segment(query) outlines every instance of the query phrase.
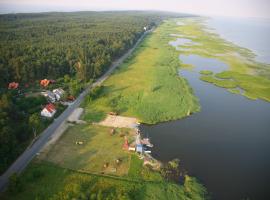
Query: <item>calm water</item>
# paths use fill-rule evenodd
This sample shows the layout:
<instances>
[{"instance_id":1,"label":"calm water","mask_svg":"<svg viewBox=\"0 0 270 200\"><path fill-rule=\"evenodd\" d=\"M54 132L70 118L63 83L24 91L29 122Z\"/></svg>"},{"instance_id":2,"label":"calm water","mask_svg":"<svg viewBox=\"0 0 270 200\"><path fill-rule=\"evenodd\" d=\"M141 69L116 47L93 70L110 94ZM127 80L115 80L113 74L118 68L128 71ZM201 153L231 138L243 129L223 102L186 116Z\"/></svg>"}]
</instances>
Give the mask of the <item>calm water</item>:
<instances>
[{"instance_id":1,"label":"calm water","mask_svg":"<svg viewBox=\"0 0 270 200\"><path fill-rule=\"evenodd\" d=\"M249 49L253 51L257 56L257 60L263 62L270 63L270 19L264 19L248 18L244 19L236 18L214 17L216 18L211 18L208 22L209 27L214 28L218 34L219 34L224 38L238 45Z\"/></svg>"},{"instance_id":2,"label":"calm water","mask_svg":"<svg viewBox=\"0 0 270 200\"><path fill-rule=\"evenodd\" d=\"M199 80L199 71L203 69L208 69L217 72L223 71L227 68L226 64L214 59L209 59L194 55L189 56L179 56L184 63L196 65L196 68L192 71L182 70L178 72L188 80L196 95L199 99L202 108L201 112L192 115L184 119L151 126L142 125L141 130L150 137L154 145L152 152L153 156L163 161L167 161L177 157L182 161L182 165L190 172L188 173L195 176L204 184L205 184L213 199L224 200L229 200L249 198L259 200L270 199L270 170L270 103L258 100L254 101L249 100L239 95L234 95L223 89Z\"/></svg>"}]
</instances>

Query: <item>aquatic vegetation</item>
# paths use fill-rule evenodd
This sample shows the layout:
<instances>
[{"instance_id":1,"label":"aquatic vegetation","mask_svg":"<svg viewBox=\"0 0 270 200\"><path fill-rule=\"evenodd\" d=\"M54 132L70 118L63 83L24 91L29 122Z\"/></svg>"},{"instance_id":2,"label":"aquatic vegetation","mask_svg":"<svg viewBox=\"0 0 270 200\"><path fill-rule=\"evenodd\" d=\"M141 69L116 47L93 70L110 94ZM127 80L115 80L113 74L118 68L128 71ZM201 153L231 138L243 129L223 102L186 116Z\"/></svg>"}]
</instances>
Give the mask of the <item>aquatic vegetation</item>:
<instances>
[{"instance_id":1,"label":"aquatic vegetation","mask_svg":"<svg viewBox=\"0 0 270 200\"><path fill-rule=\"evenodd\" d=\"M252 75L246 74L242 74L237 72L231 71L227 71L216 74L215 77L223 79L225 79L237 82L237 86L244 90L244 91L243 95L251 99L258 99L256 98L262 99L268 101L270 101L270 80L266 78L259 76Z\"/></svg>"},{"instance_id":2,"label":"aquatic vegetation","mask_svg":"<svg viewBox=\"0 0 270 200\"><path fill-rule=\"evenodd\" d=\"M203 74L200 78L200 80L202 80L213 84L220 87L227 88L235 88L237 85L237 83L231 80L224 80L218 79L212 76L204 75Z\"/></svg>"},{"instance_id":3,"label":"aquatic vegetation","mask_svg":"<svg viewBox=\"0 0 270 200\"><path fill-rule=\"evenodd\" d=\"M237 88L230 88L232 89L228 89L228 91L234 94L241 94L241 91Z\"/></svg>"},{"instance_id":4,"label":"aquatic vegetation","mask_svg":"<svg viewBox=\"0 0 270 200\"><path fill-rule=\"evenodd\" d=\"M212 71L208 70L202 70L201 69L200 74L205 75L212 75L214 73Z\"/></svg>"},{"instance_id":5,"label":"aquatic vegetation","mask_svg":"<svg viewBox=\"0 0 270 200\"><path fill-rule=\"evenodd\" d=\"M187 19L181 19L185 24L177 27L177 28L185 38L188 38L194 42L199 43L199 45L190 46L183 51L180 51L181 54L188 55L195 54L209 58L215 58L227 64L229 68L228 71L216 74L213 78L212 76L207 77L204 71L202 74L205 75L200 77L201 80L208 82L220 87L230 88L240 87L244 92L237 92L233 89L234 93L243 95L251 99L261 99L266 101L270 101L270 64L261 63L255 60L255 54L251 51L245 48L240 47L223 39L217 34L210 31L205 24L205 19L201 18L189 18ZM175 26L172 23L171 26ZM186 46L182 46L183 49Z\"/></svg>"}]
</instances>

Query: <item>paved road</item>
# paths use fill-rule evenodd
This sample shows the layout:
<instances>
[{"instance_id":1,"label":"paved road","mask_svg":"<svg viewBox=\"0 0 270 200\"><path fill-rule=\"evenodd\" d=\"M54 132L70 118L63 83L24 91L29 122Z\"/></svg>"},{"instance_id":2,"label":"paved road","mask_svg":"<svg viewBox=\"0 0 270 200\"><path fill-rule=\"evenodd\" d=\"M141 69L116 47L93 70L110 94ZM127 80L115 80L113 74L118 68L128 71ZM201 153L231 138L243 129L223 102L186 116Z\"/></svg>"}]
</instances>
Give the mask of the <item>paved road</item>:
<instances>
[{"instance_id":1,"label":"paved road","mask_svg":"<svg viewBox=\"0 0 270 200\"><path fill-rule=\"evenodd\" d=\"M8 182L8 178L14 173L19 173L23 171L29 163L42 148L50 139L54 137L54 134L57 128L63 123L64 123L69 116L75 109L79 107L84 98L89 92L92 88L99 85L105 80L106 80L116 67L117 67L130 55L142 40L149 31L146 31L139 39L134 46L134 47L129 50L124 55L114 62L112 64L108 71L94 83L88 86L78 97L73 104L68 107L57 119L55 119L53 123L45 130L43 132L34 144L29 148L25 150L0 178L0 191L3 191L6 187Z\"/></svg>"}]
</instances>

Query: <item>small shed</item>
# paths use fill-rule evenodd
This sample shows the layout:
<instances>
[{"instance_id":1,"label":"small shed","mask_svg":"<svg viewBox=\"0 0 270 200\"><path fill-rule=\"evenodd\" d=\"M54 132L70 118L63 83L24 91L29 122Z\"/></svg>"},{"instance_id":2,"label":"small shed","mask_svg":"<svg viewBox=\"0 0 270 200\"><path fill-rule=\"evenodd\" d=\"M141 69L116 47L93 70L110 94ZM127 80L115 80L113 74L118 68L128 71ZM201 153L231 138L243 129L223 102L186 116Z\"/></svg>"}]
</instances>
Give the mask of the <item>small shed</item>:
<instances>
[{"instance_id":1,"label":"small shed","mask_svg":"<svg viewBox=\"0 0 270 200\"><path fill-rule=\"evenodd\" d=\"M136 152L143 153L143 145L141 144L137 144L136 147Z\"/></svg>"},{"instance_id":2,"label":"small shed","mask_svg":"<svg viewBox=\"0 0 270 200\"><path fill-rule=\"evenodd\" d=\"M136 148L135 147L129 146L128 150L131 151L136 151Z\"/></svg>"}]
</instances>

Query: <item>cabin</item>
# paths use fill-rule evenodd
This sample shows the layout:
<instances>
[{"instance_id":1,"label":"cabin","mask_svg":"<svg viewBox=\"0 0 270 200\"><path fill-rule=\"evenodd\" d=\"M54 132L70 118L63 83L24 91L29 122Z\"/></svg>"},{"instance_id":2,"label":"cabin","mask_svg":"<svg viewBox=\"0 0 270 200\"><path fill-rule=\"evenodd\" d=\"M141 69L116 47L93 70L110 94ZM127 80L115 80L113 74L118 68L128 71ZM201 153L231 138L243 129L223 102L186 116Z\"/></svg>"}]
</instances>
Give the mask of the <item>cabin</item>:
<instances>
[{"instance_id":1,"label":"cabin","mask_svg":"<svg viewBox=\"0 0 270 200\"><path fill-rule=\"evenodd\" d=\"M57 100L55 94L54 93L50 91L45 91L47 92L42 92L43 95L52 103L53 103Z\"/></svg>"},{"instance_id":2,"label":"cabin","mask_svg":"<svg viewBox=\"0 0 270 200\"><path fill-rule=\"evenodd\" d=\"M19 87L19 83L15 82L11 82L10 84L9 82L8 89L17 89Z\"/></svg>"},{"instance_id":3,"label":"cabin","mask_svg":"<svg viewBox=\"0 0 270 200\"><path fill-rule=\"evenodd\" d=\"M41 112L41 116L50 118L53 117L56 112L56 109L54 105L50 103L51 104L47 104L43 109Z\"/></svg>"},{"instance_id":4,"label":"cabin","mask_svg":"<svg viewBox=\"0 0 270 200\"><path fill-rule=\"evenodd\" d=\"M141 144L137 144L136 147L136 152L141 153L143 153L143 145Z\"/></svg>"},{"instance_id":5,"label":"cabin","mask_svg":"<svg viewBox=\"0 0 270 200\"><path fill-rule=\"evenodd\" d=\"M40 85L44 87L46 87L51 83L50 80L46 79L44 79L40 81Z\"/></svg>"},{"instance_id":6,"label":"cabin","mask_svg":"<svg viewBox=\"0 0 270 200\"><path fill-rule=\"evenodd\" d=\"M53 92L57 101L58 101L63 97L64 93L65 93L63 89L59 88L58 89L54 89Z\"/></svg>"}]
</instances>

